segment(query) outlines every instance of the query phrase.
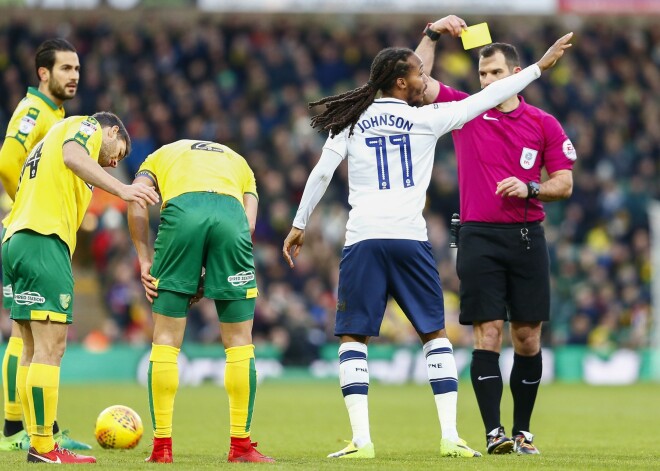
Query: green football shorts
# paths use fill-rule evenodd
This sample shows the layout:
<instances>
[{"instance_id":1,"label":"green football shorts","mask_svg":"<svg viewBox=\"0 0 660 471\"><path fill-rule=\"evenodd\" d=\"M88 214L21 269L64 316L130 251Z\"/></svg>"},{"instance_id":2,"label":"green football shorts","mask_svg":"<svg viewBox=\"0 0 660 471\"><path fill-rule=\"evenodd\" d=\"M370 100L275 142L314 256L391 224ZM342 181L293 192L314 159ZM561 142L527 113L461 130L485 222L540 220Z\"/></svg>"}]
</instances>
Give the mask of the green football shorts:
<instances>
[{"instance_id":1,"label":"green football shorts","mask_svg":"<svg viewBox=\"0 0 660 471\"><path fill-rule=\"evenodd\" d=\"M56 235L42 235L26 229L16 233L2 245L2 258L3 272L7 277L7 281L13 288L13 302L11 308L11 318L15 320L48 320L70 324L72 320L74 284L69 250L66 244Z\"/></svg>"},{"instance_id":2,"label":"green football shorts","mask_svg":"<svg viewBox=\"0 0 660 471\"><path fill-rule=\"evenodd\" d=\"M223 323L237 323L253 319L256 305L256 298L248 298L250 299L230 300L215 300L215 302L218 320ZM158 295L154 300L152 307L154 313L162 314L169 317L180 318L186 317L187 313L189 309L190 295L176 292L159 289Z\"/></svg>"},{"instance_id":3,"label":"green football shorts","mask_svg":"<svg viewBox=\"0 0 660 471\"><path fill-rule=\"evenodd\" d=\"M191 296L197 292L202 267L206 268L204 296L216 300L238 300L255 298L258 294L252 250L252 242L245 210L239 201L230 196L208 192L195 192L180 195L168 201L161 212L161 220L155 245L154 260L151 273L157 280L158 292L169 291ZM154 312L164 313L156 307L167 308L160 302L154 305Z\"/></svg>"}]
</instances>

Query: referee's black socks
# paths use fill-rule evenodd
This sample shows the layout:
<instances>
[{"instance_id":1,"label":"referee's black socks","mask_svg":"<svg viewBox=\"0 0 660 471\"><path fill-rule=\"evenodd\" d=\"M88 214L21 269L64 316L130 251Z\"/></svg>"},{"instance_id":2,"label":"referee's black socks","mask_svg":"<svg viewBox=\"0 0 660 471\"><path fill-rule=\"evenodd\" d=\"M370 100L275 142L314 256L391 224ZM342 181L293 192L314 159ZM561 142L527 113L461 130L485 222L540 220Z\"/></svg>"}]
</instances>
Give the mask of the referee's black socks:
<instances>
[{"instance_id":1,"label":"referee's black socks","mask_svg":"<svg viewBox=\"0 0 660 471\"><path fill-rule=\"evenodd\" d=\"M473 387L481 414L487 433L501 426L500 419L500 405L503 389L503 383L499 363L499 353L486 350L474 350L472 356L472 361L470 370Z\"/></svg>"},{"instance_id":2,"label":"referee's black socks","mask_svg":"<svg viewBox=\"0 0 660 471\"><path fill-rule=\"evenodd\" d=\"M518 434L522 431L530 431L530 422L542 374L542 355L540 351L535 355L530 357L519 355L514 353L514 360L510 380L510 386L513 398L514 410L514 420L513 424L512 435Z\"/></svg>"}]
</instances>

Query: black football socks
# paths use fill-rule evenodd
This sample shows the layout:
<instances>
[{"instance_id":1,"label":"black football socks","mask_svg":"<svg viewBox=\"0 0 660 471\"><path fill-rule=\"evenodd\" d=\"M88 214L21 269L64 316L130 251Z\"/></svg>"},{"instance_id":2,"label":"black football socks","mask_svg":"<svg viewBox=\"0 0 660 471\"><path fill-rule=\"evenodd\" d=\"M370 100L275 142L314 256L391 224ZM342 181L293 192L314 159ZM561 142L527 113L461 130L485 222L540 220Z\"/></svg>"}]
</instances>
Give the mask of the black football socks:
<instances>
[{"instance_id":1,"label":"black football socks","mask_svg":"<svg viewBox=\"0 0 660 471\"><path fill-rule=\"evenodd\" d=\"M512 435L518 434L522 431L530 431L530 422L542 374L542 355L540 351L536 355L529 357L519 355L514 353L514 360L510 380L510 386L513 398L514 410L514 417Z\"/></svg>"},{"instance_id":2,"label":"black football socks","mask_svg":"<svg viewBox=\"0 0 660 471\"><path fill-rule=\"evenodd\" d=\"M500 419L500 406L503 390L503 383L499 363L499 353L486 350L474 350L472 356L472 360L470 372L473 387L481 414L487 433L501 426Z\"/></svg>"}]
</instances>

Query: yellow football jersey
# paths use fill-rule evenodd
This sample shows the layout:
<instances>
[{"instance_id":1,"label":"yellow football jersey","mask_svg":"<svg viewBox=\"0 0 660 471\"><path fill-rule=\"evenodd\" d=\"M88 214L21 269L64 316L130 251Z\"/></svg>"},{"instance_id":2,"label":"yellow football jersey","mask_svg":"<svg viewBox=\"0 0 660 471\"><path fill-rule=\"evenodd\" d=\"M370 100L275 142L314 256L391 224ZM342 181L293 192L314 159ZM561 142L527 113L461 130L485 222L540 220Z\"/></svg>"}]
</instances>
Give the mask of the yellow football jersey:
<instances>
[{"instance_id":1,"label":"yellow football jersey","mask_svg":"<svg viewBox=\"0 0 660 471\"><path fill-rule=\"evenodd\" d=\"M29 152L33 149L34 145L42 139L54 124L62 120L66 114L63 107L57 105L35 87L29 87L26 95L19 103L12 116L8 125L4 143L0 152L0 165L6 179L10 181L15 189L18 183L21 169Z\"/></svg>"},{"instance_id":2,"label":"yellow football jersey","mask_svg":"<svg viewBox=\"0 0 660 471\"><path fill-rule=\"evenodd\" d=\"M180 140L164 146L148 156L141 166L137 174L149 177L154 181L160 193L164 206L168 200L185 193L196 192L212 192L233 196L243 205L243 195L249 193L258 198L254 174L243 157L226 146L212 142L189 140Z\"/></svg>"},{"instance_id":3,"label":"yellow football jersey","mask_svg":"<svg viewBox=\"0 0 660 471\"><path fill-rule=\"evenodd\" d=\"M63 145L69 141L75 141L85 148L91 158L98 162L102 141L102 128L96 119L90 116L73 116L54 125L44 138L34 148L26 160L21 171L15 203L10 214L6 233L3 242L18 231L26 229L45 235L55 234L67 244L72 255L76 245L76 234L92 197L92 187L76 175L63 162Z\"/></svg>"}]
</instances>

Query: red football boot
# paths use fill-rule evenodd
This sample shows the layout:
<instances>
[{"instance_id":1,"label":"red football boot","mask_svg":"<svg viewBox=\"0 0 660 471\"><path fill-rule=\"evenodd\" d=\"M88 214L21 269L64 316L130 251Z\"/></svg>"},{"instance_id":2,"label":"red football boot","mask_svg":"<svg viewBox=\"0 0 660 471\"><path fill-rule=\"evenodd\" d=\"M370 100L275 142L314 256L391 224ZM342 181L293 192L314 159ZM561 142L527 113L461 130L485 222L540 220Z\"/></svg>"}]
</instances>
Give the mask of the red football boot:
<instances>
[{"instance_id":1,"label":"red football boot","mask_svg":"<svg viewBox=\"0 0 660 471\"><path fill-rule=\"evenodd\" d=\"M67 449L61 448L55 443L54 449L46 453L40 453L34 448L30 446L27 456L27 461L31 463L67 464L79 464L96 463L96 459L91 456L77 454Z\"/></svg>"},{"instance_id":2,"label":"red football boot","mask_svg":"<svg viewBox=\"0 0 660 471\"><path fill-rule=\"evenodd\" d=\"M172 444L172 437L167 437L165 438L153 438L153 449L150 457L145 459L146 462L161 463L173 463Z\"/></svg>"},{"instance_id":3,"label":"red football boot","mask_svg":"<svg viewBox=\"0 0 660 471\"><path fill-rule=\"evenodd\" d=\"M241 438L231 437L231 444L227 462L239 462L262 463L274 463L275 459L264 455L256 450L257 442L251 442L249 437L245 438Z\"/></svg>"}]
</instances>

